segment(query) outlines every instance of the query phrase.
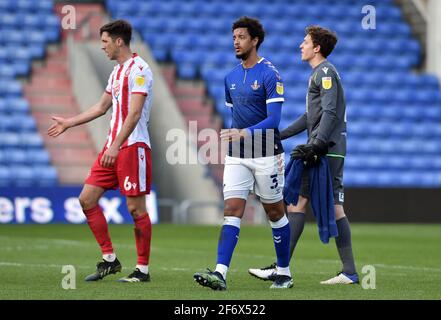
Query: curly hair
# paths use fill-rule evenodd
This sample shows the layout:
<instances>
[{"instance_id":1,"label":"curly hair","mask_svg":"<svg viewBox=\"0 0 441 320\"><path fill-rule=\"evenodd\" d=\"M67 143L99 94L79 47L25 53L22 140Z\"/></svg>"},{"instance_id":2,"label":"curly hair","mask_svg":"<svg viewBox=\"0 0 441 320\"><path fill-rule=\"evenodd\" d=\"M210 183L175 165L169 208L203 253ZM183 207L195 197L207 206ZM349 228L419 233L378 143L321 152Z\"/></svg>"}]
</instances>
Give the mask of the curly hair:
<instances>
[{"instance_id":1,"label":"curly hair","mask_svg":"<svg viewBox=\"0 0 441 320\"><path fill-rule=\"evenodd\" d=\"M265 32L263 27L259 20L245 16L243 16L234 22L232 28L233 33L235 29L240 28L247 28L248 32L253 40L254 38L258 37L258 42L256 46L257 50L262 43L263 43L265 36Z\"/></svg>"},{"instance_id":2,"label":"curly hair","mask_svg":"<svg viewBox=\"0 0 441 320\"><path fill-rule=\"evenodd\" d=\"M334 48L337 42L337 37L336 33L328 29L321 27L317 25L308 26L305 30L305 34L310 36L312 40L314 47L320 45L320 52L323 56L325 58L330 55Z\"/></svg>"},{"instance_id":3,"label":"curly hair","mask_svg":"<svg viewBox=\"0 0 441 320\"><path fill-rule=\"evenodd\" d=\"M108 32L109 36L112 38L113 42L116 38L121 37L126 45L129 46L132 35L132 27L129 22L128 22L124 20L116 20L114 21L106 24L100 28L100 37L104 32Z\"/></svg>"}]
</instances>

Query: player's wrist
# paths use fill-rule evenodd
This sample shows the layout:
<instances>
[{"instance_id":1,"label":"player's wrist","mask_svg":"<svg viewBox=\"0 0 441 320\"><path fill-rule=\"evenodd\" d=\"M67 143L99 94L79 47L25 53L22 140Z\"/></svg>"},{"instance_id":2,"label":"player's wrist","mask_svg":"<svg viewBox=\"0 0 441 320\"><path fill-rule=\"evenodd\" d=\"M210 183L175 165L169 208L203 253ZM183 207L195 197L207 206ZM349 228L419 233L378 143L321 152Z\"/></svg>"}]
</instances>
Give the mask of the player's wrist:
<instances>
[{"instance_id":1,"label":"player's wrist","mask_svg":"<svg viewBox=\"0 0 441 320\"><path fill-rule=\"evenodd\" d=\"M68 119L67 118L64 124L66 130L67 129L68 129L75 126L76 125L74 120L71 118Z\"/></svg>"},{"instance_id":2,"label":"player's wrist","mask_svg":"<svg viewBox=\"0 0 441 320\"><path fill-rule=\"evenodd\" d=\"M322 155L326 154L328 150L328 146L327 143L322 140L318 138L314 138L311 143L320 155Z\"/></svg>"}]
</instances>

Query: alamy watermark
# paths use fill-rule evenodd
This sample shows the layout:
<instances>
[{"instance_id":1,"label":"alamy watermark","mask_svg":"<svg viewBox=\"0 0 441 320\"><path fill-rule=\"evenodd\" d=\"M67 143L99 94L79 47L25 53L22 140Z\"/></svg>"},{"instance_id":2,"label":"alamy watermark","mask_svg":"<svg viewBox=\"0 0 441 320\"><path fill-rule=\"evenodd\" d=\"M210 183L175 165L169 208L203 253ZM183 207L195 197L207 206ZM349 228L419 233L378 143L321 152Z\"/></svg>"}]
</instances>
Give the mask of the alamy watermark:
<instances>
[{"instance_id":1,"label":"alamy watermark","mask_svg":"<svg viewBox=\"0 0 441 320\"><path fill-rule=\"evenodd\" d=\"M61 285L62 289L67 290L76 289L76 270L74 266L72 265L64 265L62 268L61 273L63 274L67 274L62 278Z\"/></svg>"},{"instance_id":2,"label":"alamy watermark","mask_svg":"<svg viewBox=\"0 0 441 320\"><path fill-rule=\"evenodd\" d=\"M275 136L279 134L273 129L261 130L254 130L253 134L231 141L221 139L217 130L210 128L204 128L198 132L197 121L189 121L188 131L180 129L172 129L167 132L166 137L167 148L166 153L166 162L172 165L197 164L224 164L226 155L237 157L250 158L269 157L281 153L277 152L281 146L275 142L280 139ZM222 129L234 131L239 129Z\"/></svg>"},{"instance_id":3,"label":"alamy watermark","mask_svg":"<svg viewBox=\"0 0 441 320\"><path fill-rule=\"evenodd\" d=\"M362 277L361 285L363 289L376 289L376 268L372 265L364 265L362 269L362 274L367 274Z\"/></svg>"},{"instance_id":4,"label":"alamy watermark","mask_svg":"<svg viewBox=\"0 0 441 320\"><path fill-rule=\"evenodd\" d=\"M371 5L366 5L362 7L361 12L361 13L365 14L361 22L361 25L364 30L376 29L376 10L375 6Z\"/></svg>"},{"instance_id":5,"label":"alamy watermark","mask_svg":"<svg viewBox=\"0 0 441 320\"><path fill-rule=\"evenodd\" d=\"M61 27L66 30L75 30L76 28L76 10L74 6L72 5L64 5L61 10L61 12L63 15L63 17L61 21Z\"/></svg>"}]
</instances>

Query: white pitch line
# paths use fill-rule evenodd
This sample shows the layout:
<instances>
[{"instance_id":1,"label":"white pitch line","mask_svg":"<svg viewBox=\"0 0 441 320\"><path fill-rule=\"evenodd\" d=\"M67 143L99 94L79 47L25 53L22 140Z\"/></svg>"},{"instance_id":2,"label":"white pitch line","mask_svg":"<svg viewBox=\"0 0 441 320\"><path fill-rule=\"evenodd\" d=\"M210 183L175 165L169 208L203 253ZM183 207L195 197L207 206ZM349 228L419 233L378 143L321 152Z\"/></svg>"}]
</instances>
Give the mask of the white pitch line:
<instances>
[{"instance_id":1,"label":"white pitch line","mask_svg":"<svg viewBox=\"0 0 441 320\"><path fill-rule=\"evenodd\" d=\"M424 267L410 266L396 265L378 264L372 264L373 266L383 268L401 269L419 271L438 272L441 272L441 268Z\"/></svg>"},{"instance_id":2,"label":"white pitch line","mask_svg":"<svg viewBox=\"0 0 441 320\"><path fill-rule=\"evenodd\" d=\"M375 267L381 268L398 269L409 270L418 271L439 272L441 272L441 268L424 267L408 265L395 265L389 264L367 263L362 263L358 262L357 264L361 266L366 265L371 265ZM317 262L322 264L327 263L325 264L333 263L337 264L342 263L338 260L330 260L318 259Z\"/></svg>"},{"instance_id":3,"label":"white pitch line","mask_svg":"<svg viewBox=\"0 0 441 320\"><path fill-rule=\"evenodd\" d=\"M26 267L45 268L62 268L64 265L52 264L30 264L26 263L12 262L0 261L0 266L11 267ZM74 265L75 268L81 268L81 269L85 268L90 269L91 267L92 266L86 267L88 266L78 266ZM71 264L66 264L66 265L70 265Z\"/></svg>"}]
</instances>

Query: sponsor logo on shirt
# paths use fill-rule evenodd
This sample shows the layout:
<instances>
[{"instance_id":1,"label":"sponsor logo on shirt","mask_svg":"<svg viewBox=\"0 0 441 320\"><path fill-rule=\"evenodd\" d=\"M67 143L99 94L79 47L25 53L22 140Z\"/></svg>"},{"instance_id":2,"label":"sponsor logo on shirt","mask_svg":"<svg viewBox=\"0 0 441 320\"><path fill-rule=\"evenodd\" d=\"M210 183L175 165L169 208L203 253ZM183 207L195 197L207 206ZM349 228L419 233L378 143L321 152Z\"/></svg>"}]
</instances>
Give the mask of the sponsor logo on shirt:
<instances>
[{"instance_id":1,"label":"sponsor logo on shirt","mask_svg":"<svg viewBox=\"0 0 441 320\"><path fill-rule=\"evenodd\" d=\"M145 80L144 76L138 75L135 80L135 83L139 86L143 86L145 84Z\"/></svg>"},{"instance_id":2,"label":"sponsor logo on shirt","mask_svg":"<svg viewBox=\"0 0 441 320\"><path fill-rule=\"evenodd\" d=\"M322 77L322 87L326 90L330 89L331 87L332 89L332 77Z\"/></svg>"},{"instance_id":3,"label":"sponsor logo on shirt","mask_svg":"<svg viewBox=\"0 0 441 320\"><path fill-rule=\"evenodd\" d=\"M327 67L323 67L322 70L323 70L326 75L329 69Z\"/></svg>"},{"instance_id":4,"label":"sponsor logo on shirt","mask_svg":"<svg viewBox=\"0 0 441 320\"><path fill-rule=\"evenodd\" d=\"M253 84L251 86L253 90L257 90L261 87L260 86L257 81L256 79Z\"/></svg>"},{"instance_id":5,"label":"sponsor logo on shirt","mask_svg":"<svg viewBox=\"0 0 441 320\"><path fill-rule=\"evenodd\" d=\"M237 85L233 83L234 84L231 84L230 90L234 90L237 88L235 86Z\"/></svg>"},{"instance_id":6,"label":"sponsor logo on shirt","mask_svg":"<svg viewBox=\"0 0 441 320\"><path fill-rule=\"evenodd\" d=\"M284 88L283 83L279 82L277 82L276 85L276 91L279 95L283 95L284 91Z\"/></svg>"}]
</instances>

